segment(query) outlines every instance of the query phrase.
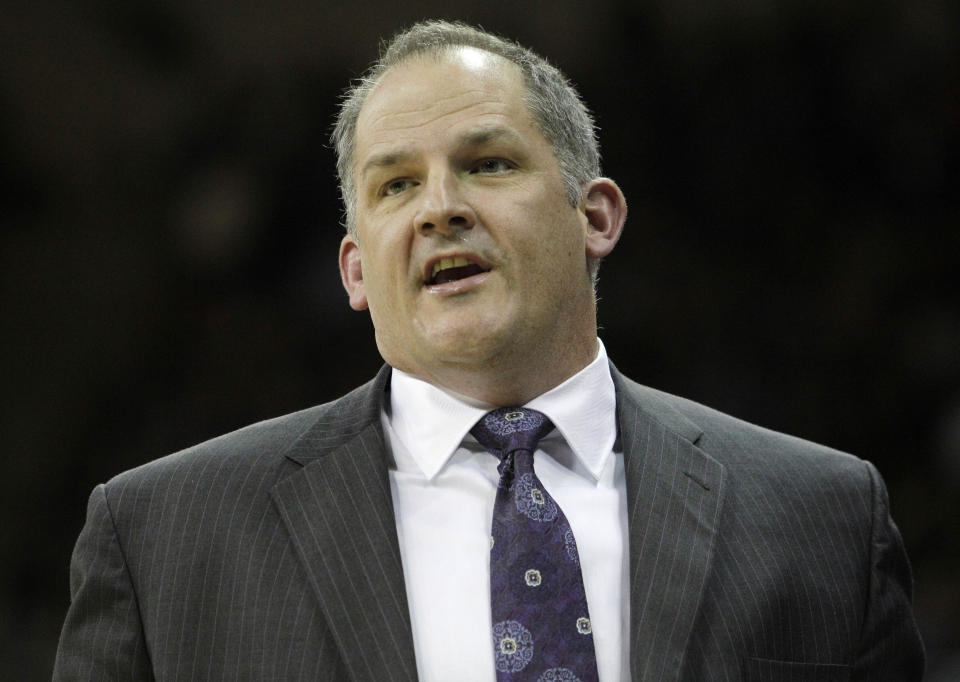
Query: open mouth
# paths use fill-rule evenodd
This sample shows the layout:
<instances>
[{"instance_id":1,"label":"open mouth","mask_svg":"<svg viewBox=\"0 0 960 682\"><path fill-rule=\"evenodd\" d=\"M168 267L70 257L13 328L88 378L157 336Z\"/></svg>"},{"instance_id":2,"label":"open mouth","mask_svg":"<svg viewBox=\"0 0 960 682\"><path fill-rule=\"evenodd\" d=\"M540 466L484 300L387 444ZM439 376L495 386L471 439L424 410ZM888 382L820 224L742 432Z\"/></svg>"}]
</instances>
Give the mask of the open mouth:
<instances>
[{"instance_id":1,"label":"open mouth","mask_svg":"<svg viewBox=\"0 0 960 682\"><path fill-rule=\"evenodd\" d=\"M489 268L485 268L465 257L458 256L456 257L439 259L433 264L426 285L441 284L462 279L489 271Z\"/></svg>"}]
</instances>

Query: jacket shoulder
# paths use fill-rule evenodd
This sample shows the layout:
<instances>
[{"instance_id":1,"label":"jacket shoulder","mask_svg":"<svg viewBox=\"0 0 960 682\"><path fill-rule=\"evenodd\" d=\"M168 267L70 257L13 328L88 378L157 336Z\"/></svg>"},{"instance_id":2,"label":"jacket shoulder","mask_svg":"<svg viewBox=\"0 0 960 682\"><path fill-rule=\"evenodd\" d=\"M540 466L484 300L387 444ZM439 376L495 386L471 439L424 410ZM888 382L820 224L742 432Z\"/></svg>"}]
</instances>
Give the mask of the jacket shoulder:
<instances>
[{"instance_id":1,"label":"jacket shoulder","mask_svg":"<svg viewBox=\"0 0 960 682\"><path fill-rule=\"evenodd\" d=\"M106 484L108 490L175 476L189 478L200 474L211 467L220 468L228 463L232 467L269 464L282 459L285 449L314 423L326 406L315 406L297 412L255 423L148 462L114 476Z\"/></svg>"},{"instance_id":2,"label":"jacket shoulder","mask_svg":"<svg viewBox=\"0 0 960 682\"><path fill-rule=\"evenodd\" d=\"M870 476L867 464L860 458L830 447L754 424L694 401L639 384L622 376L622 390L626 399L634 401L638 408L668 429L682 434L694 444L733 472L741 471L772 476L797 476L804 478L821 475L833 478L847 473L862 483L868 483Z\"/></svg>"},{"instance_id":3,"label":"jacket shoulder","mask_svg":"<svg viewBox=\"0 0 960 682\"><path fill-rule=\"evenodd\" d=\"M174 479L192 481L213 474L220 476L226 473L236 474L238 470L271 469L281 473L294 464L285 458L293 446L307 439L311 447L320 450L330 449L353 437L379 416L380 394L386 381L382 372L377 378L330 402L252 424L208 440L118 474L105 483L108 491L162 481L169 485Z\"/></svg>"}]
</instances>

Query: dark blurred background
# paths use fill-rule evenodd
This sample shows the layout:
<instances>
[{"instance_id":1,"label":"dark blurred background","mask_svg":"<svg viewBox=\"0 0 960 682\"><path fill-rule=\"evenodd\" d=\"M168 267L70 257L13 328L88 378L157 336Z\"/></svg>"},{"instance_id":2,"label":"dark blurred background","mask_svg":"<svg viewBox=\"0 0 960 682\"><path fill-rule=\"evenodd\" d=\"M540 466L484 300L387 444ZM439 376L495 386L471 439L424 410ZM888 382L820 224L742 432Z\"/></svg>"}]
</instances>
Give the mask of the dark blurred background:
<instances>
[{"instance_id":1,"label":"dark blurred background","mask_svg":"<svg viewBox=\"0 0 960 682\"><path fill-rule=\"evenodd\" d=\"M425 16L465 19L522 41L549 57L577 83L600 124L605 172L622 184L631 208L625 238L601 271L601 335L618 367L639 381L870 459L882 472L915 569L917 614L930 653L930 680L960 680L960 216L958 157L960 138L960 5L944 0L841 2L782 0L661 0L649 3L377 2L359 4L76 0L37 0L0 11L0 270L3 466L0 614L0 677L47 679L68 600L68 562L92 486L123 470L244 424L332 399L371 376L380 365L368 317L348 309L336 266L340 212L327 136L339 93L375 56L378 38Z\"/></svg>"}]
</instances>

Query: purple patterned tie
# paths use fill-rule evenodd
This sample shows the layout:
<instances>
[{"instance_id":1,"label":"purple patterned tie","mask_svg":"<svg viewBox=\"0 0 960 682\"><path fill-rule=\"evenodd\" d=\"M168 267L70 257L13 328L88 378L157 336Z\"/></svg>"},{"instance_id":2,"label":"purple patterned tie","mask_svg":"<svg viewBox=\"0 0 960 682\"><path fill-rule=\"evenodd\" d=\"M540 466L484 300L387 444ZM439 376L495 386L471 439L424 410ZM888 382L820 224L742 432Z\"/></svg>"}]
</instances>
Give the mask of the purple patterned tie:
<instances>
[{"instance_id":1,"label":"purple patterned tie","mask_svg":"<svg viewBox=\"0 0 960 682\"><path fill-rule=\"evenodd\" d=\"M597 682L598 676L594 645L576 543L567 519L534 473L533 454L540 439L554 427L545 414L526 408L500 408L485 415L470 431L484 447L500 458L500 477L493 514L490 564L494 654L498 681L573 682Z\"/></svg>"}]
</instances>

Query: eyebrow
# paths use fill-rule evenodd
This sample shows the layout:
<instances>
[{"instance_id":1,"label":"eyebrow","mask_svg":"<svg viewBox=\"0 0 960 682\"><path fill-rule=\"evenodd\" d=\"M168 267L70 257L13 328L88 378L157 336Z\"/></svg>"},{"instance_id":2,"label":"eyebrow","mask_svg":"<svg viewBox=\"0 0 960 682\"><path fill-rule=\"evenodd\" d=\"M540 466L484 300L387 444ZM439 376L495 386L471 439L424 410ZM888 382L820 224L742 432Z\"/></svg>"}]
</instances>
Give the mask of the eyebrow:
<instances>
[{"instance_id":1,"label":"eyebrow","mask_svg":"<svg viewBox=\"0 0 960 682\"><path fill-rule=\"evenodd\" d=\"M455 146L459 148L468 147L477 147L499 139L506 139L513 142L522 142L521 136L510 128L499 126L485 126L465 131L457 136L454 141ZM418 155L413 148L405 148L375 154L367 159L360 172L360 178L374 168L383 168L401 164L411 160Z\"/></svg>"},{"instance_id":2,"label":"eyebrow","mask_svg":"<svg viewBox=\"0 0 960 682\"><path fill-rule=\"evenodd\" d=\"M513 130L513 129L501 126L485 126L461 133L456 139L457 146L479 146L501 138L505 138L511 141L518 142L522 141L522 137Z\"/></svg>"},{"instance_id":3,"label":"eyebrow","mask_svg":"<svg viewBox=\"0 0 960 682\"><path fill-rule=\"evenodd\" d=\"M376 154L370 157L364 164L360 172L360 178L374 168L379 168L388 167L404 163L415 157L415 152L411 149L403 149Z\"/></svg>"}]
</instances>

